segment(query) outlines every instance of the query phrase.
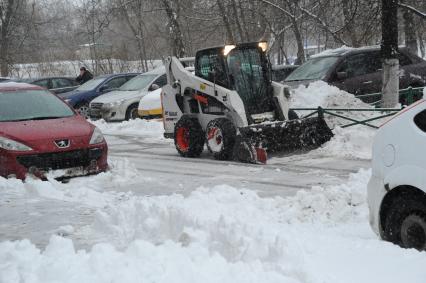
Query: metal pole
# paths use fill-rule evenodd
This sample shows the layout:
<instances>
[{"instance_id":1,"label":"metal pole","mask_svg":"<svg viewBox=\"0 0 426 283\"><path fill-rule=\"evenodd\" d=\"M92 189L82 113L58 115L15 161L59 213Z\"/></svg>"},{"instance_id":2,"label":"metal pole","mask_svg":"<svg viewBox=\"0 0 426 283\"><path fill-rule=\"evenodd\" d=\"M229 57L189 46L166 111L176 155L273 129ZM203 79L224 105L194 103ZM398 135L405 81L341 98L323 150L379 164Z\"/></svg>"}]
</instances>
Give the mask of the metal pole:
<instances>
[{"instance_id":1,"label":"metal pole","mask_svg":"<svg viewBox=\"0 0 426 283\"><path fill-rule=\"evenodd\" d=\"M398 25L397 14L398 0L382 0L382 37L381 50L383 62L383 82L382 86L383 102L383 107L395 107L399 101L398 93L399 87L399 62L397 57L398 51Z\"/></svg>"}]
</instances>

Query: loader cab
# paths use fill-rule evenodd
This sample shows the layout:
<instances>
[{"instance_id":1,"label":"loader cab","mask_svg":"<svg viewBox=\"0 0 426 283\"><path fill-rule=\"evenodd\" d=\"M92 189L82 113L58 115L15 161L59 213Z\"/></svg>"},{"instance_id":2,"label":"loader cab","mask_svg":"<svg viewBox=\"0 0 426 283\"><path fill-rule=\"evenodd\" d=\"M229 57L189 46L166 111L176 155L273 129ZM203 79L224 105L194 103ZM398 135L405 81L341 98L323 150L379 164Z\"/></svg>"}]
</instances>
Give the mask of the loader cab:
<instances>
[{"instance_id":1,"label":"loader cab","mask_svg":"<svg viewBox=\"0 0 426 283\"><path fill-rule=\"evenodd\" d=\"M271 84L271 69L270 64L265 52L266 48L260 43L247 43L236 45L230 45L219 47L206 49L198 51L196 55L195 70L196 75L223 87L237 91L245 106L248 116L274 111L273 92Z\"/></svg>"}]
</instances>

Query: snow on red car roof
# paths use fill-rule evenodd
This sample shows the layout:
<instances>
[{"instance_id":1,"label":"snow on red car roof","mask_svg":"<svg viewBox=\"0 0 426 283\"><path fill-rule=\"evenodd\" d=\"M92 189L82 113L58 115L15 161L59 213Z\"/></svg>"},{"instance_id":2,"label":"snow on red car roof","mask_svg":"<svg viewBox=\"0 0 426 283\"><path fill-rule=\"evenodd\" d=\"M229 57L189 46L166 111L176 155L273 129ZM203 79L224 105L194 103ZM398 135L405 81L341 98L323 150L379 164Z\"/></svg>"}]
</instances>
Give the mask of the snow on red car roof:
<instances>
[{"instance_id":1,"label":"snow on red car roof","mask_svg":"<svg viewBox=\"0 0 426 283\"><path fill-rule=\"evenodd\" d=\"M42 90L45 89L39 86L33 85L27 83L13 82L6 82L0 84L0 91L7 91L26 90Z\"/></svg>"}]
</instances>

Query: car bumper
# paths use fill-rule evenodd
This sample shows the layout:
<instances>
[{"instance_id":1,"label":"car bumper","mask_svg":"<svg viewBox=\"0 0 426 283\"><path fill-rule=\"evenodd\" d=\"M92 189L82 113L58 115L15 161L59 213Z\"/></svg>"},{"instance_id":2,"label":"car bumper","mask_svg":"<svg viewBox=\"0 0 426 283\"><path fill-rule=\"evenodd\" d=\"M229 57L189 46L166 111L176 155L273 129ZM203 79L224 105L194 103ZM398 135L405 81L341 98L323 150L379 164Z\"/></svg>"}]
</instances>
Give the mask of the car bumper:
<instances>
[{"instance_id":1,"label":"car bumper","mask_svg":"<svg viewBox=\"0 0 426 283\"><path fill-rule=\"evenodd\" d=\"M28 174L43 179L51 172L53 173L55 178L66 178L94 174L108 170L107 155L108 148L106 143L96 144L85 148L73 149L65 151L45 152L15 152L0 150L0 176L8 178L13 177L24 180Z\"/></svg>"},{"instance_id":2,"label":"car bumper","mask_svg":"<svg viewBox=\"0 0 426 283\"><path fill-rule=\"evenodd\" d=\"M106 121L121 121L125 119L125 113L122 112L124 111L121 111L120 107L108 108L103 108L105 107L98 109L90 108L89 110L89 114L90 118L95 119L103 119Z\"/></svg>"},{"instance_id":3,"label":"car bumper","mask_svg":"<svg viewBox=\"0 0 426 283\"><path fill-rule=\"evenodd\" d=\"M158 108L154 109L146 110L138 109L138 115L141 117L161 117L162 115L163 109L161 108Z\"/></svg>"},{"instance_id":4,"label":"car bumper","mask_svg":"<svg viewBox=\"0 0 426 283\"><path fill-rule=\"evenodd\" d=\"M375 233L379 235L381 230L380 209L382 201L386 194L386 191L383 183L383 179L373 175L372 176L369 181L367 189L367 196L369 211L369 219L370 225Z\"/></svg>"}]
</instances>

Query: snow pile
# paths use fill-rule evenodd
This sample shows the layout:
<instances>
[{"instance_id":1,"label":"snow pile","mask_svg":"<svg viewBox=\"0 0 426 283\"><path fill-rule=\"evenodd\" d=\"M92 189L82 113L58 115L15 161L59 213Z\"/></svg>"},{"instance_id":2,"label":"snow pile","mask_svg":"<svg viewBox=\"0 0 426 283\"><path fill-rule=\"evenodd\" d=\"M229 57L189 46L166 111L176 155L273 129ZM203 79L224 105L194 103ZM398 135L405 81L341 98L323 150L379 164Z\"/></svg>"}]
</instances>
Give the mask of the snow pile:
<instances>
[{"instance_id":1,"label":"snow pile","mask_svg":"<svg viewBox=\"0 0 426 283\"><path fill-rule=\"evenodd\" d=\"M295 89L291 96L290 106L293 108L316 108L320 106L323 108L343 108L347 109L356 108L361 108L374 109L371 105L364 103L353 95L334 86L329 85L323 81L314 81L307 86L301 85ZM365 119L377 116L374 112L354 112L340 111L335 113L348 117L359 120ZM327 114L325 114L325 118L328 124L332 128L341 125L350 123L350 121ZM302 117L313 111L299 111L298 114Z\"/></svg>"},{"instance_id":2,"label":"snow pile","mask_svg":"<svg viewBox=\"0 0 426 283\"><path fill-rule=\"evenodd\" d=\"M96 208L102 208L112 203L125 197L126 193L117 193L113 192L105 193L105 189L112 188L117 189L128 186L133 183L140 182L148 182L152 180L148 177L141 176L133 165L126 159L121 159L117 160L113 159L109 163L111 170L94 176L78 178L72 179L69 184L64 184L53 179L54 175L48 175L49 181L42 181L38 179L27 178L25 182L15 179L7 179L0 177L0 189L3 194L25 195L30 198L42 198L58 200L69 202L74 202L87 205Z\"/></svg>"},{"instance_id":3,"label":"snow pile","mask_svg":"<svg viewBox=\"0 0 426 283\"><path fill-rule=\"evenodd\" d=\"M368 128L365 126L359 126L361 125L347 128L343 128L337 127L333 129L334 135L331 140L323 145L319 148L311 152L313 154L318 154L324 156L331 156L340 158L359 159L372 159L372 150L375 133L376 133L374 129Z\"/></svg>"},{"instance_id":4,"label":"snow pile","mask_svg":"<svg viewBox=\"0 0 426 283\"><path fill-rule=\"evenodd\" d=\"M362 170L352 175L346 184L328 187L316 187L309 191L302 191L290 198L260 198L254 191L240 190L224 185L196 190L187 197L181 195L142 197L129 194L121 198L110 192L102 192L104 199L103 206L97 206L95 221L90 228L94 234L98 234L105 242L94 245L89 251L75 249L72 240L53 235L46 248L42 251L27 240L0 243L0 282L94 282L199 282L311 282L316 283L403 282L418 283L423 282L426 275L426 254L411 250L404 250L385 242L379 241L368 226L365 192L370 171ZM60 184L53 182L44 182L53 188L62 192L65 185L70 191L79 187L81 183ZM28 190L20 181L0 179L0 187L21 185ZM58 234L79 233L72 227L63 226L58 228ZM69 201L84 202L84 197L71 193ZM32 182L33 186L44 187L42 182ZM86 185L96 187L89 181Z\"/></svg>"},{"instance_id":5,"label":"snow pile","mask_svg":"<svg viewBox=\"0 0 426 283\"><path fill-rule=\"evenodd\" d=\"M108 123L102 119L101 120L91 121L90 122L99 128L104 134L111 135L127 135L152 139L157 140L164 140L163 134L164 130L163 123L160 121L150 120L136 119L122 122L118 123Z\"/></svg>"},{"instance_id":6,"label":"snow pile","mask_svg":"<svg viewBox=\"0 0 426 283\"><path fill-rule=\"evenodd\" d=\"M282 198L260 198L255 192L247 190L238 190L225 184L211 188L200 188L186 197L179 195L164 196L145 198L134 197L98 212L93 228L93 233L107 236L106 241L113 242L119 247L124 247L136 239L143 239L156 244L160 244L168 240L179 242L184 241L186 245L192 242L202 242L203 246L209 246L209 250L218 252L231 261L248 259L252 256L270 257L268 246L273 245L279 233L279 226L283 223L292 224L296 223L335 224L350 221L363 221L367 220L365 203L366 193L366 186L370 176L370 170L362 170L358 173L351 175L348 183L325 188L317 186L308 191L301 190L294 197ZM257 237L264 234L262 238ZM255 239L257 243L251 242Z\"/></svg>"},{"instance_id":7,"label":"snow pile","mask_svg":"<svg viewBox=\"0 0 426 283\"><path fill-rule=\"evenodd\" d=\"M319 154L347 158L370 159L373 140L375 133L375 129L365 126L359 125L346 128L340 128L339 126L351 123L350 121L327 114L324 117L329 127L333 129L334 137L327 143L314 152ZM302 85L295 89L291 101L291 107L296 108L315 108L319 106L326 108L365 108L367 109L374 108L358 99L353 95L328 84L322 81L317 81L310 84L306 87ZM367 112L353 112L339 111L334 113L360 121L373 117L381 115L381 113ZM307 115L311 111L298 111L299 116ZM378 125L384 122L384 119L371 122L374 125Z\"/></svg>"}]
</instances>

